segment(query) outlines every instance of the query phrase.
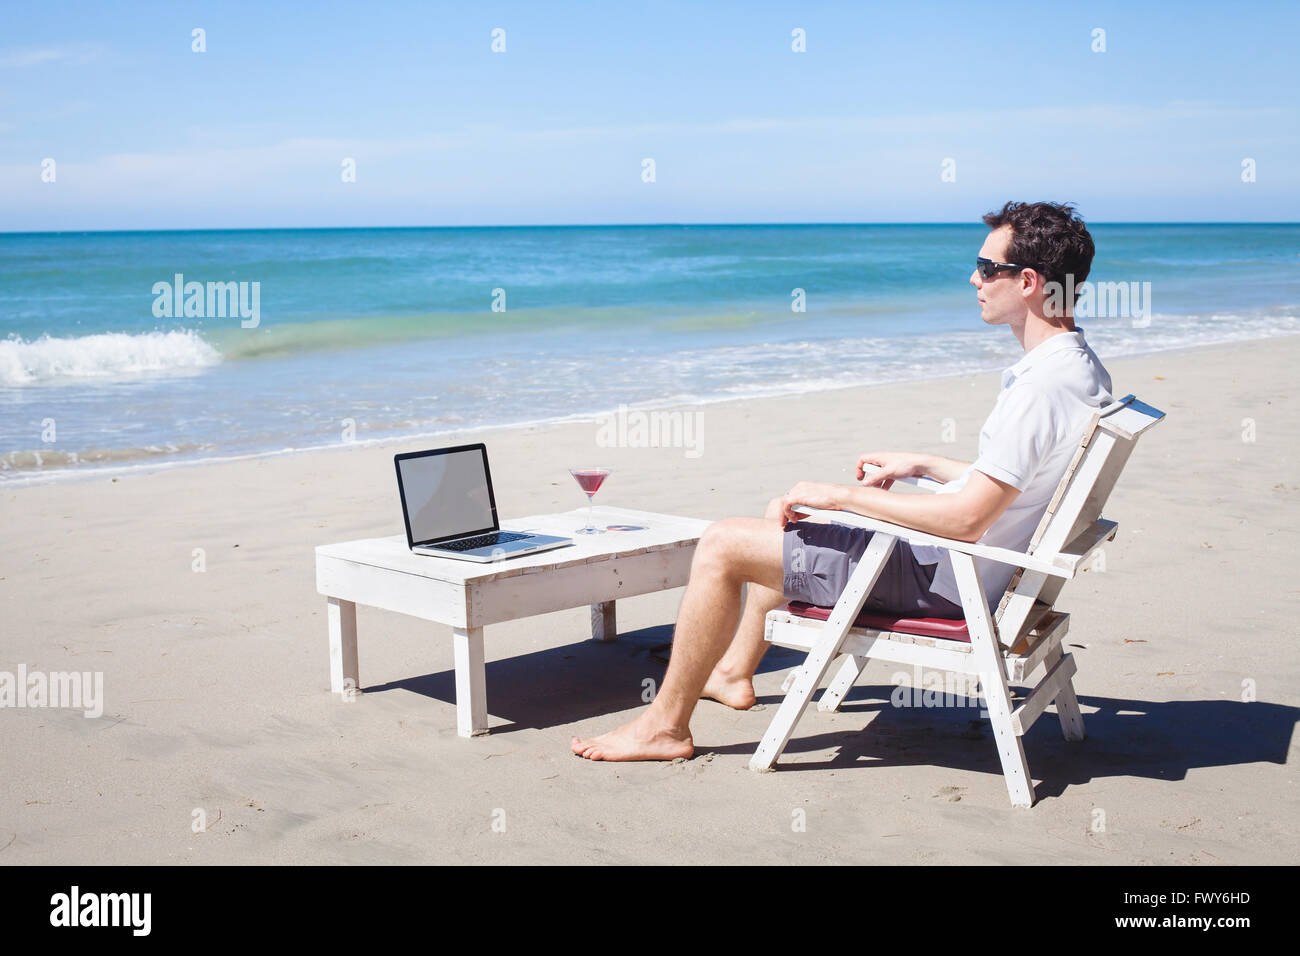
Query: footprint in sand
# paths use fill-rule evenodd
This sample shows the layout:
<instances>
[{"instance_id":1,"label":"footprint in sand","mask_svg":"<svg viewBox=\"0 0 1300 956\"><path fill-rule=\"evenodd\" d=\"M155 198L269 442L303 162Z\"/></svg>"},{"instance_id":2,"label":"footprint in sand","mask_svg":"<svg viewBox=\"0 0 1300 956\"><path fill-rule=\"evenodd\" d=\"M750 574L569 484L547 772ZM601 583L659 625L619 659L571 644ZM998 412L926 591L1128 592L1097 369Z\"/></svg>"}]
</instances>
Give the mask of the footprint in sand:
<instances>
[{"instance_id":1,"label":"footprint in sand","mask_svg":"<svg viewBox=\"0 0 1300 956\"><path fill-rule=\"evenodd\" d=\"M961 792L967 788L959 786L946 786L939 789L934 795L936 797L947 797L949 802L958 802L962 799Z\"/></svg>"}]
</instances>

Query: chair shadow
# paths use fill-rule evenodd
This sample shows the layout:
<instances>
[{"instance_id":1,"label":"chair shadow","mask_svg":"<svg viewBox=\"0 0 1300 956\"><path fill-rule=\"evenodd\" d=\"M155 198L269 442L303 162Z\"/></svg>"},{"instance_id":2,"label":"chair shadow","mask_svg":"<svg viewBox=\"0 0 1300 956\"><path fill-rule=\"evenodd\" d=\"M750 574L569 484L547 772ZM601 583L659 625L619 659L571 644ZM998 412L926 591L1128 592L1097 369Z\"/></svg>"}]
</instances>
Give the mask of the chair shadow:
<instances>
[{"instance_id":1,"label":"chair shadow","mask_svg":"<svg viewBox=\"0 0 1300 956\"><path fill-rule=\"evenodd\" d=\"M1022 739L1038 799L1059 795L1068 788L1102 778L1132 776L1166 780L1183 780L1190 769L1264 762L1285 765L1300 708L1270 703L1215 699L1157 702L1080 695L1086 738L1080 742L1065 741L1053 704ZM890 700L898 685L857 685L842 704L839 713L862 715L861 725L848 730L818 732L816 702L810 705L785 750L786 754L810 753L836 748L830 759L776 765L780 771L799 771L881 766L937 766L1003 775L991 726L978 701L972 706L895 706ZM752 754L754 747L713 748L714 752ZM779 704L781 697L763 698Z\"/></svg>"},{"instance_id":2,"label":"chair shadow","mask_svg":"<svg viewBox=\"0 0 1300 956\"><path fill-rule=\"evenodd\" d=\"M486 663L487 709L490 717L510 721L505 725L493 724L491 732L494 736L524 729L542 729L643 707L650 687L645 682L650 679L657 692L666 670L673 628L671 624L620 633L614 642L583 641ZM361 688L365 695L404 689L447 704L455 704L454 669ZM774 646L765 657L759 673L788 669L801 663L804 653Z\"/></svg>"},{"instance_id":3,"label":"chair shadow","mask_svg":"<svg viewBox=\"0 0 1300 956\"><path fill-rule=\"evenodd\" d=\"M1182 780L1190 769L1262 762L1285 764L1300 708L1260 701L1200 700L1158 702L1080 695L1087 737L1078 743L1064 740L1052 706L1022 738L1039 800L1099 778L1133 776L1169 780ZM643 707L650 680L657 691L665 671L673 625L663 625L620 634L615 642L584 641L487 663L488 714L509 723L492 725L492 735L557 726ZM860 717L849 730L819 730L819 719L829 718L810 704L784 752L791 755L835 750L829 759L777 764L780 771L810 771L879 766L937 766L1002 775L990 722L980 716L980 706L895 706L891 701L897 685L855 685L839 712ZM455 706L454 671L449 670L362 688L365 694L404 690ZM753 714L754 743L714 746L697 739L697 753L751 755L782 699L778 694L759 698L767 710ZM803 663L806 653L773 646L763 660L759 673L782 671Z\"/></svg>"}]
</instances>

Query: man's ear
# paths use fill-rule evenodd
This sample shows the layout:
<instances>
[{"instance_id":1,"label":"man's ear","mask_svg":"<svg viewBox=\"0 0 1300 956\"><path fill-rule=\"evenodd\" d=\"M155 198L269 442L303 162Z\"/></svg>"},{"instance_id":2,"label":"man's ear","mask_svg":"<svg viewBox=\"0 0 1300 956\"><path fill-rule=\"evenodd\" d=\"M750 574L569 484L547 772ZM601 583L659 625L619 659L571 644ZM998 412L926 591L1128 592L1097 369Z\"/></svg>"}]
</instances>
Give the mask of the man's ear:
<instances>
[{"instance_id":1,"label":"man's ear","mask_svg":"<svg viewBox=\"0 0 1300 956\"><path fill-rule=\"evenodd\" d=\"M1042 277L1036 270L1026 268L1019 273L1021 285L1021 292L1022 296L1027 297L1031 296L1034 292L1042 289L1044 284Z\"/></svg>"}]
</instances>

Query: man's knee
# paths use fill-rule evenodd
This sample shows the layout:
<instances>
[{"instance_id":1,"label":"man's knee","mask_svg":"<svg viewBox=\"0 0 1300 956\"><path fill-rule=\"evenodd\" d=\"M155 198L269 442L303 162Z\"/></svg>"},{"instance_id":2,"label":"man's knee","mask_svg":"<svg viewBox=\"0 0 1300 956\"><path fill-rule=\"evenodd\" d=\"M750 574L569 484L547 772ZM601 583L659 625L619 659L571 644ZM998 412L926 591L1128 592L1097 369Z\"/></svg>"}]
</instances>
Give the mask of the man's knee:
<instances>
[{"instance_id":1,"label":"man's knee","mask_svg":"<svg viewBox=\"0 0 1300 956\"><path fill-rule=\"evenodd\" d=\"M697 545L694 557L695 569L726 573L734 562L739 549L741 530L739 526L742 522L735 519L730 518L716 521L706 527Z\"/></svg>"},{"instance_id":2,"label":"man's knee","mask_svg":"<svg viewBox=\"0 0 1300 956\"><path fill-rule=\"evenodd\" d=\"M783 504L781 498L773 498L768 504L764 513L764 517L771 519L777 519L782 517L783 513Z\"/></svg>"},{"instance_id":3,"label":"man's knee","mask_svg":"<svg viewBox=\"0 0 1300 956\"><path fill-rule=\"evenodd\" d=\"M711 523L705 529L698 542L695 553L697 557L704 555L712 557L716 557L726 553L734 537L731 519L722 519Z\"/></svg>"},{"instance_id":4,"label":"man's knee","mask_svg":"<svg viewBox=\"0 0 1300 956\"><path fill-rule=\"evenodd\" d=\"M762 579L754 577L755 557L770 550L762 545L769 530L756 527L756 519L740 517L724 519L710 524L702 534L695 551L692 574L702 573L742 580ZM779 530L782 525L778 518L767 523L769 528ZM755 536L761 533L765 537L761 540Z\"/></svg>"}]
</instances>

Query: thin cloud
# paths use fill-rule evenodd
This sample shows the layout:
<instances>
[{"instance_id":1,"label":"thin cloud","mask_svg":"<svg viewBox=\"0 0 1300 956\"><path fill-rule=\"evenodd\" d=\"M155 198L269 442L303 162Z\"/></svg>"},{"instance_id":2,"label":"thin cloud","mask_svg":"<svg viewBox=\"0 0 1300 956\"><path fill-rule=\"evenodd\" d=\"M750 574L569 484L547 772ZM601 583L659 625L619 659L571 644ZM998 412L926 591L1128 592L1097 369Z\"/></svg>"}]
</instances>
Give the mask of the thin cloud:
<instances>
[{"instance_id":1,"label":"thin cloud","mask_svg":"<svg viewBox=\"0 0 1300 956\"><path fill-rule=\"evenodd\" d=\"M102 48L96 45L80 44L81 45L5 50L0 52L0 68L20 69L58 62L82 64L94 59L102 52Z\"/></svg>"}]
</instances>

